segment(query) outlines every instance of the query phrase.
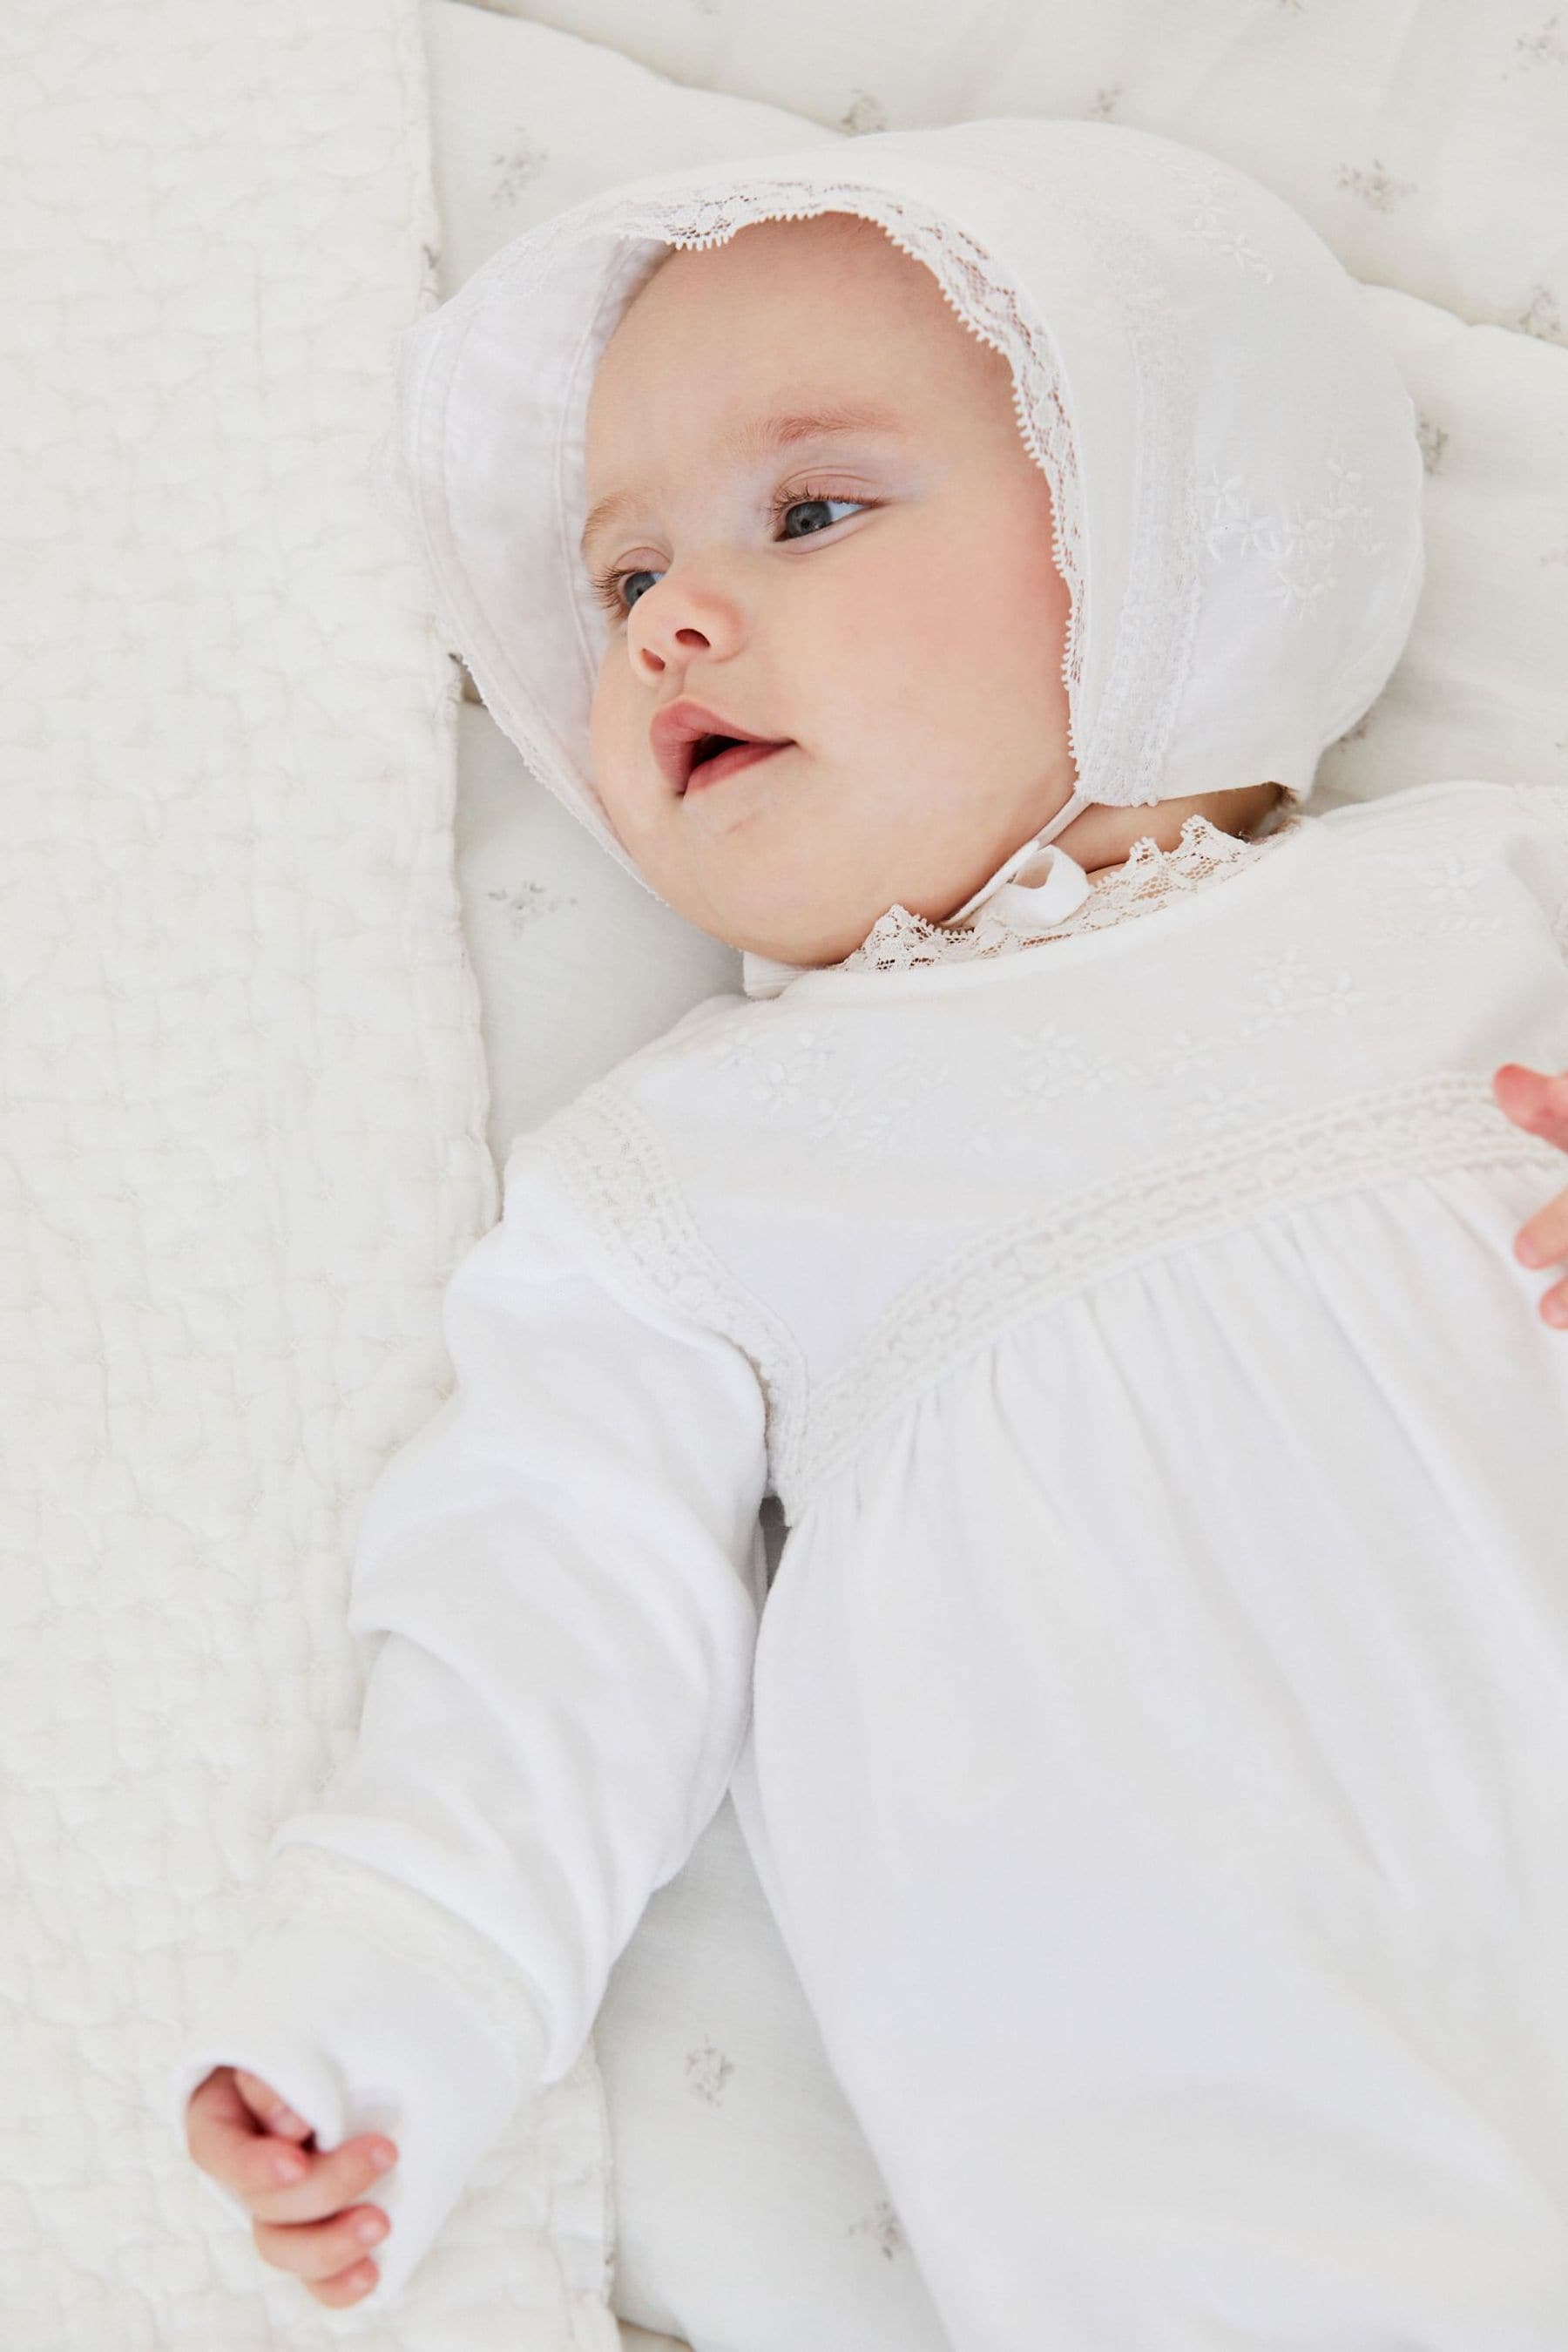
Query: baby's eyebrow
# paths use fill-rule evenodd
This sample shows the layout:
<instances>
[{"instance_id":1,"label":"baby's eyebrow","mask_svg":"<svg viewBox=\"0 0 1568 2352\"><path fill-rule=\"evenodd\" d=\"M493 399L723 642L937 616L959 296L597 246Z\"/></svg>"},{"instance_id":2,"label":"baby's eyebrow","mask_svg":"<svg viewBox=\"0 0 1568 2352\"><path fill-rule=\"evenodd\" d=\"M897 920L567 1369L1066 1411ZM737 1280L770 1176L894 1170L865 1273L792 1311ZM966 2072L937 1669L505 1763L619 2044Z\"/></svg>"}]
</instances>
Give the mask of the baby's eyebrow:
<instances>
[{"instance_id":1,"label":"baby's eyebrow","mask_svg":"<svg viewBox=\"0 0 1568 2352\"><path fill-rule=\"evenodd\" d=\"M907 438L910 430L907 421L870 404L838 403L804 410L789 410L749 420L728 436L718 446L721 457L744 459L812 440L866 431ZM598 500L588 515L580 541L580 551L585 559L595 537L636 502L636 493L619 489Z\"/></svg>"}]
</instances>

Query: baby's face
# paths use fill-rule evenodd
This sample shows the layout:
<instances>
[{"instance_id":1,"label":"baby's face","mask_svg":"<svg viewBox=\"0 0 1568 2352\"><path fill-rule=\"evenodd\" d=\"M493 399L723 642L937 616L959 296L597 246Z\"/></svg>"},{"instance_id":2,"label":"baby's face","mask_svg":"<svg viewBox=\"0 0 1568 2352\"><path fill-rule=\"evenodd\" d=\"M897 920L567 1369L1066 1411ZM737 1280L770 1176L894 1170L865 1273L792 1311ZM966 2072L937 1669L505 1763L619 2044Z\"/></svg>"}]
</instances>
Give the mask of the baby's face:
<instances>
[{"instance_id":1,"label":"baby's face","mask_svg":"<svg viewBox=\"0 0 1568 2352\"><path fill-rule=\"evenodd\" d=\"M840 961L893 903L942 921L1063 804L1074 788L1061 664L1069 599L1053 562L1050 489L1017 431L1007 362L963 326L925 268L857 215L830 215L746 226L721 247L672 253L626 311L601 358L587 413L587 506L626 494L616 517L590 531L585 562L607 585L612 630L593 700L592 740L597 786L623 845L661 897L703 931L759 954L805 966ZM656 712L683 697L786 749L684 794L660 769L648 733ZM883 420L770 447L762 434L767 419L856 404Z\"/></svg>"}]
</instances>

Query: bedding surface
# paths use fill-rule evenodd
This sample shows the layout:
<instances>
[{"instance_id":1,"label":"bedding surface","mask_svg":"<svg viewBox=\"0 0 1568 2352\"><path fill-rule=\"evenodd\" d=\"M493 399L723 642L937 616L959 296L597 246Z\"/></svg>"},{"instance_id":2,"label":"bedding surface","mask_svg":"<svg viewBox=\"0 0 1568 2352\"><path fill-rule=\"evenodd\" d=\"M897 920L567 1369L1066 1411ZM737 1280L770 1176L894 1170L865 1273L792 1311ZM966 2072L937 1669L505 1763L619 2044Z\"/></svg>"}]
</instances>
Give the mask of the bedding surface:
<instances>
[{"instance_id":1,"label":"bedding surface","mask_svg":"<svg viewBox=\"0 0 1568 2352\"><path fill-rule=\"evenodd\" d=\"M411 567L374 506L365 465L384 415L391 341L435 292L425 62L415 1L21 0L0 15L0 205L8 225L0 353L9 431L0 466L6 820L0 1245L5 1302L0 1755L5 1884L0 1945L6 2096L0 2104L0 2330L8 2352L303 2352L341 2330L208 2195L167 2115L165 2072L187 2014L229 1962L273 1825L317 1787L357 1723L363 1664L348 1632L343 1591L356 1509L382 1462L438 1406L447 1372L438 1314L446 1276L497 1213L486 1075L450 862L456 685ZM378 2348L607 2352L617 2337L601 2293L608 2228L600 2097L591 2053L572 2083L493 2149L405 2310L363 2334Z\"/></svg>"},{"instance_id":2,"label":"bedding surface","mask_svg":"<svg viewBox=\"0 0 1568 2352\"><path fill-rule=\"evenodd\" d=\"M556 0L530 24L445 0L425 12L516 38L509 83L491 47L450 96L470 130L435 204L425 60L413 1L18 0L0 16L0 182L11 276L0 331L13 431L1 459L7 848L1 951L5 1565L0 1709L7 1885L0 1954L6 2008L0 2248L8 2343L24 2352L258 2352L351 2335L390 2352L608 2352L600 2286L616 2231L595 2055L496 2147L397 2314L335 2320L258 2260L166 2131L162 2073L186 2018L239 1947L272 1827L321 1781L353 1738L365 1664L346 1634L343 1593L358 1507L380 1466L446 1393L438 1306L449 1270L498 1213L497 1148L728 979L729 952L652 917L625 970L597 982L585 841L523 859L499 814L471 866L497 1108L451 879L455 675L412 573L363 485L395 332L497 241L593 187L683 158L1004 109L1120 116L1194 139L1278 184L1378 292L1426 412L1441 606L1369 727L1330 756L1330 791L1352 799L1433 774L1563 775L1559 621L1568 573L1563 444L1567 32L1547 7L1441 5L1190 10L1186 72L1146 5L1030 10L891 19L896 0L777 9L749 0ZM660 2215L689 2214L682 2325L700 2352L737 2352L707 2321L740 2315L746 2352L827 2352L828 2334L781 2318L780 2278L811 2309L798 2231L778 2215L770 2269L733 2229L714 2244L698 2166ZM670 2325L668 2248L647 2243L638 2317ZM904 2307L859 2321L853 2352L911 2351ZM633 1938L605 2026L623 2032L654 1945ZM736 1940L729 1999L710 2035L740 2048L748 1948ZM735 2142L712 2107L700 2162L736 2184ZM816 2163L813 2115L786 2145Z\"/></svg>"},{"instance_id":3,"label":"bedding surface","mask_svg":"<svg viewBox=\"0 0 1568 2352\"><path fill-rule=\"evenodd\" d=\"M615 50L674 83L792 113L844 136L1013 113L1112 121L1179 138L1249 173L1297 207L1359 279L1413 292L1469 319L1568 345L1568 19L1547 0L1022 0L990 7L894 0L479 0L481 6ZM612 162L606 178L631 176Z\"/></svg>"}]
</instances>

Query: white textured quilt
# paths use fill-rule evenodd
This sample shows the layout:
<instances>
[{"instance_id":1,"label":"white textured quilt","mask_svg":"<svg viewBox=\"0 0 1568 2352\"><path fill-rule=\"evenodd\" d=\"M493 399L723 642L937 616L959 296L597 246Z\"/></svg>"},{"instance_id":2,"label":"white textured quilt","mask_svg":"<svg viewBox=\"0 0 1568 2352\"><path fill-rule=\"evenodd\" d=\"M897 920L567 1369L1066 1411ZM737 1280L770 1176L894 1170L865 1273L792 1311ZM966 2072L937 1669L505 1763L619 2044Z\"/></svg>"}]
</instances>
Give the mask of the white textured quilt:
<instances>
[{"instance_id":1,"label":"white textured quilt","mask_svg":"<svg viewBox=\"0 0 1568 2352\"><path fill-rule=\"evenodd\" d=\"M168 2133L163 2078L185 2015L228 1965L273 1825L310 1795L353 1736L363 1683L342 1599L357 1507L381 1465L438 1406L447 1374L438 1309L447 1273L498 1213L478 1014L451 875L456 677L364 475L384 415L392 340L435 291L428 114L415 0L11 0L0 18L0 356L5 860L1 931L4 1612L0 2339L7 2352L214 2352L323 2343L346 2326L258 2257ZM492 2156L405 2305L360 2334L413 2352L602 2352L618 2339L599 2294L608 2220L594 2055Z\"/></svg>"}]
</instances>

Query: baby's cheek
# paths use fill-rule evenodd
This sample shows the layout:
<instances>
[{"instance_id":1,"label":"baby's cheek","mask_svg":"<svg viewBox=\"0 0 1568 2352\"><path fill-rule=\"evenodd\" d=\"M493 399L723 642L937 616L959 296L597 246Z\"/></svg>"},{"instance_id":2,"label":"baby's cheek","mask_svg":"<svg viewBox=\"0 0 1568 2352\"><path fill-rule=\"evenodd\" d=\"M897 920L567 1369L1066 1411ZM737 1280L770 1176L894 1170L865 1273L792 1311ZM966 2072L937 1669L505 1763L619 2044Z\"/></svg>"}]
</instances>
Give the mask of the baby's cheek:
<instances>
[{"instance_id":1,"label":"baby's cheek","mask_svg":"<svg viewBox=\"0 0 1568 2352\"><path fill-rule=\"evenodd\" d=\"M632 738L623 695L595 694L588 723L588 751L593 761L593 777L616 841L635 857L639 854L639 810L637 806L637 768L632 761Z\"/></svg>"},{"instance_id":2,"label":"baby's cheek","mask_svg":"<svg viewBox=\"0 0 1568 2352\"><path fill-rule=\"evenodd\" d=\"M626 692L610 677L608 660L601 669L590 710L589 743L595 781L603 799L610 808L625 797L630 775L628 758L634 747Z\"/></svg>"},{"instance_id":3,"label":"baby's cheek","mask_svg":"<svg viewBox=\"0 0 1568 2352\"><path fill-rule=\"evenodd\" d=\"M952 584L926 564L912 563L882 566L874 579L859 583L834 634L836 642L851 653L858 667L862 661L873 665L897 688L895 708L911 694L919 698L923 681L936 682L951 670L955 638L963 626L955 608Z\"/></svg>"},{"instance_id":4,"label":"baby's cheek","mask_svg":"<svg viewBox=\"0 0 1568 2352\"><path fill-rule=\"evenodd\" d=\"M607 674L607 660L600 664L591 704L589 723L591 750L596 762L605 751L605 738L609 724L610 690Z\"/></svg>"}]
</instances>

